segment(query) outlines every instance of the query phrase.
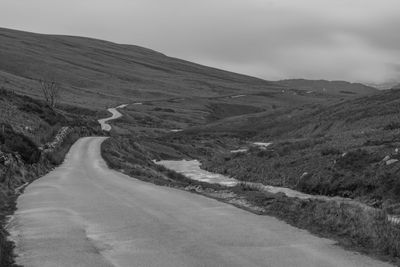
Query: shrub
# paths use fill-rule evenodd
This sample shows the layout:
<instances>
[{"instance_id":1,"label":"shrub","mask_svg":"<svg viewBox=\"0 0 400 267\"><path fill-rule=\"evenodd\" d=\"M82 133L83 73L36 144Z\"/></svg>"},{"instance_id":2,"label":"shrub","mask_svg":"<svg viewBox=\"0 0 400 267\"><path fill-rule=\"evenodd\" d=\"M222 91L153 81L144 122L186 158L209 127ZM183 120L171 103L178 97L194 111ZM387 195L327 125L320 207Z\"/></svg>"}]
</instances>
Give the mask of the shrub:
<instances>
[{"instance_id":1,"label":"shrub","mask_svg":"<svg viewBox=\"0 0 400 267\"><path fill-rule=\"evenodd\" d=\"M5 266L3 267L10 266L15 266L13 265L14 261L13 256L12 250L13 252L13 244L9 241L7 240L7 236L4 230L0 229L0 266Z\"/></svg>"},{"instance_id":2,"label":"shrub","mask_svg":"<svg viewBox=\"0 0 400 267\"><path fill-rule=\"evenodd\" d=\"M380 191L376 193L385 197L383 198L389 198L398 201L400 200L400 181L397 173L392 173L388 172L379 176L377 180L373 181L375 182L375 186Z\"/></svg>"},{"instance_id":3,"label":"shrub","mask_svg":"<svg viewBox=\"0 0 400 267\"><path fill-rule=\"evenodd\" d=\"M29 164L36 163L39 159L41 154L39 150L35 144L27 137L21 134L15 132L9 124L2 123L0 126L0 146L1 150L7 153L15 153L19 154L24 161Z\"/></svg>"},{"instance_id":4,"label":"shrub","mask_svg":"<svg viewBox=\"0 0 400 267\"><path fill-rule=\"evenodd\" d=\"M384 127L383 129L386 130L392 130L399 129L400 127L400 122L391 122L385 126Z\"/></svg>"},{"instance_id":5,"label":"shrub","mask_svg":"<svg viewBox=\"0 0 400 267\"><path fill-rule=\"evenodd\" d=\"M257 153L257 157L268 158L272 158L274 153L272 150L261 150Z\"/></svg>"},{"instance_id":6,"label":"shrub","mask_svg":"<svg viewBox=\"0 0 400 267\"><path fill-rule=\"evenodd\" d=\"M51 125L54 125L58 123L66 123L66 118L49 107L42 104L38 101L31 100L26 102L19 107L19 110L24 111L24 112L34 114L38 116L45 121Z\"/></svg>"},{"instance_id":7,"label":"shrub","mask_svg":"<svg viewBox=\"0 0 400 267\"><path fill-rule=\"evenodd\" d=\"M156 111L160 111L164 112L175 113L175 110L168 108L163 108L157 107L152 110Z\"/></svg>"},{"instance_id":8,"label":"shrub","mask_svg":"<svg viewBox=\"0 0 400 267\"><path fill-rule=\"evenodd\" d=\"M342 153L339 149L331 147L326 147L321 150L321 154L322 156L331 155L335 155L342 154Z\"/></svg>"},{"instance_id":9,"label":"shrub","mask_svg":"<svg viewBox=\"0 0 400 267\"><path fill-rule=\"evenodd\" d=\"M1 87L0 90L0 96L7 96L5 97L14 96L16 95L14 91L6 89L7 88Z\"/></svg>"},{"instance_id":10,"label":"shrub","mask_svg":"<svg viewBox=\"0 0 400 267\"><path fill-rule=\"evenodd\" d=\"M378 158L374 155L363 149L357 149L357 150L349 152L345 155L337 160L337 166L341 168L350 170L355 171L361 171L367 166L372 163L380 160L380 158Z\"/></svg>"}]
</instances>

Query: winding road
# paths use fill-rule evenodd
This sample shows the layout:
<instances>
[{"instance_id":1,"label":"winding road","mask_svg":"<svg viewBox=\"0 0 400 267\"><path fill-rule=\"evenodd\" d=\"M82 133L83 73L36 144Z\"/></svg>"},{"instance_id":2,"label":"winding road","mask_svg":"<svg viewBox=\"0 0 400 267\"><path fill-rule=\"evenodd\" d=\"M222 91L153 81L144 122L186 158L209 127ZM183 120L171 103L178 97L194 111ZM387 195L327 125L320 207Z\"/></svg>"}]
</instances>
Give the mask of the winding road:
<instances>
[{"instance_id":1,"label":"winding road","mask_svg":"<svg viewBox=\"0 0 400 267\"><path fill-rule=\"evenodd\" d=\"M124 108L128 105L126 103L115 108L111 108L107 109L112 115L112 116L107 118L101 119L98 120L101 126L101 129L104 131L111 131L112 127L107 122L111 120L114 120L123 116L122 115L117 109L120 108Z\"/></svg>"},{"instance_id":2,"label":"winding road","mask_svg":"<svg viewBox=\"0 0 400 267\"><path fill-rule=\"evenodd\" d=\"M316 237L307 232L290 226L272 217L256 215L206 197L171 188L158 186L132 178L108 168L100 155L100 146L106 137L86 137L78 140L72 147L62 165L43 177L30 184L19 198L16 211L8 226L12 238L16 243L17 263L25 266L54 267L91 266L95 267L108 266L160 266L164 267L197 266L269 266L273 267L304 266L348 266L390 266L390 265L353 252L347 251L335 245L333 241Z\"/></svg>"}]
</instances>

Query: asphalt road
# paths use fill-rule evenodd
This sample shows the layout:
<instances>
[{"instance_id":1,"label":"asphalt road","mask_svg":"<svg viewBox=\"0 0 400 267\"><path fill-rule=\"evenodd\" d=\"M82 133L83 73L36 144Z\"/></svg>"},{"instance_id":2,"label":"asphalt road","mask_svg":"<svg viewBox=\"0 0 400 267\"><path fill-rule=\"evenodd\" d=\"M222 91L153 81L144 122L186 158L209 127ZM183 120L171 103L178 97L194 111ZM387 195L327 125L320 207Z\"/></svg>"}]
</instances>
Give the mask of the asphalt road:
<instances>
[{"instance_id":1,"label":"asphalt road","mask_svg":"<svg viewBox=\"0 0 400 267\"><path fill-rule=\"evenodd\" d=\"M137 180L112 170L108 169L100 154L100 146L104 137L89 137L78 140L72 147L64 163L52 172L29 185L18 200L18 209L8 227L12 237L16 242L17 263L26 266L50 267L67 266L160 266L164 267L195 266L283 266L319 266L389 266L389 265L352 252L346 251L335 245L333 241L316 237L304 231L290 226L272 217L256 215L206 197L175 189L157 186Z\"/></svg>"},{"instance_id":2,"label":"asphalt road","mask_svg":"<svg viewBox=\"0 0 400 267\"><path fill-rule=\"evenodd\" d=\"M106 109L113 115L107 118L97 120L100 124L103 131L111 131L112 128L111 125L108 124L108 121L116 119L122 117L122 114L116 109L120 108L124 108L128 105L124 104L125 105L121 105L115 108L112 108Z\"/></svg>"}]
</instances>

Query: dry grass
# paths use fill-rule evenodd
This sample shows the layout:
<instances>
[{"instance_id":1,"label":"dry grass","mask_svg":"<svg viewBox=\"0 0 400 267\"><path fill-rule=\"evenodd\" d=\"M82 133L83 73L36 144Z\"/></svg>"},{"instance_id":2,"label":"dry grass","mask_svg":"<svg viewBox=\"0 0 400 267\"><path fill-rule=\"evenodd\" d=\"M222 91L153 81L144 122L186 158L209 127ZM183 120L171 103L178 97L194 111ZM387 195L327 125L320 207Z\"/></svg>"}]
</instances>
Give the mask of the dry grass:
<instances>
[{"instance_id":1,"label":"dry grass","mask_svg":"<svg viewBox=\"0 0 400 267\"><path fill-rule=\"evenodd\" d=\"M366 208L357 204L332 201L325 201L319 200L290 198L281 193L275 194L260 191L257 186L243 185L239 185L232 190L239 196L241 196L254 205L263 209L262 214L275 216L297 227L306 229L315 234L337 240L343 246L369 254L378 256L399 263L400 251L400 226L389 222L386 212L376 209Z\"/></svg>"}]
</instances>

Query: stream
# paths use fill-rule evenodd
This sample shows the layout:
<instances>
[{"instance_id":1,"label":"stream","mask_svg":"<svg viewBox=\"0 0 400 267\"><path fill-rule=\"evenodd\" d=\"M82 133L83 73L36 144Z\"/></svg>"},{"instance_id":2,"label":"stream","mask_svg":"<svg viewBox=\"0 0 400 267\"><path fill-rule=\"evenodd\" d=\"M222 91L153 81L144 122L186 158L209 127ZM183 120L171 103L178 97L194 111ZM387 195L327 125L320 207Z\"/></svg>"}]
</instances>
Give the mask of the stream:
<instances>
[{"instance_id":1,"label":"stream","mask_svg":"<svg viewBox=\"0 0 400 267\"><path fill-rule=\"evenodd\" d=\"M160 161L155 161L156 164L161 165L167 168L175 171L182 174L191 179L203 182L218 184L228 186L234 186L240 183L255 187L260 190L272 193L283 193L289 197L296 197L302 199L313 199L330 200L334 200L351 201L351 199L344 198L338 197L332 197L317 195L312 195L304 193L291 189L283 187L264 185L260 183L256 183L239 181L233 178L220 174L214 173L201 169L201 163L197 160L162 160Z\"/></svg>"},{"instance_id":2,"label":"stream","mask_svg":"<svg viewBox=\"0 0 400 267\"><path fill-rule=\"evenodd\" d=\"M282 193L289 197L295 197L301 199L315 199L325 201L334 201L338 203L347 203L363 207L365 209L375 209L367 205L356 200L340 197L334 197L319 195L312 195L300 192L289 188L266 185L260 183L246 182L240 181L230 177L220 174L214 173L201 169L201 163L197 160L162 160L160 161L153 161L157 164L160 165L184 175L189 178L198 181L229 186L234 186L241 183L249 186L261 191L272 193ZM388 215L388 220L395 224L400 224L400 216L396 215Z\"/></svg>"}]
</instances>

